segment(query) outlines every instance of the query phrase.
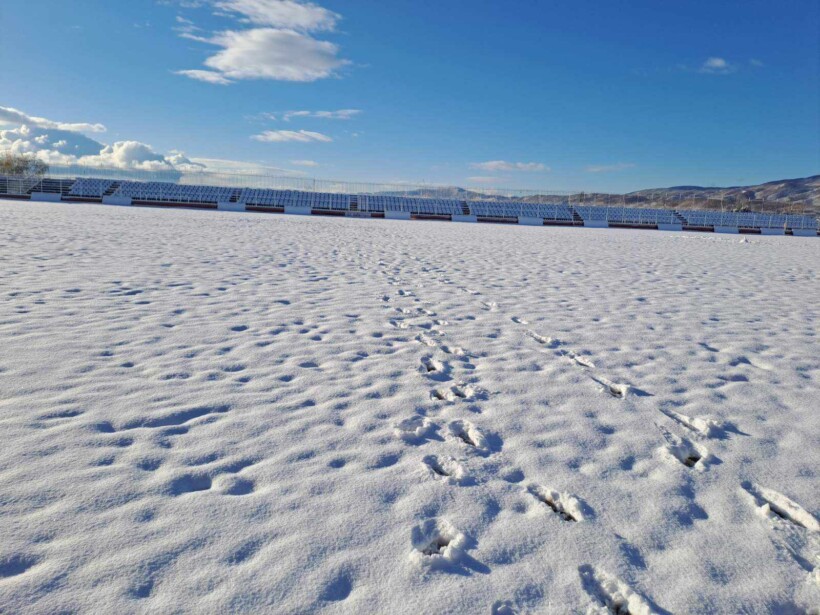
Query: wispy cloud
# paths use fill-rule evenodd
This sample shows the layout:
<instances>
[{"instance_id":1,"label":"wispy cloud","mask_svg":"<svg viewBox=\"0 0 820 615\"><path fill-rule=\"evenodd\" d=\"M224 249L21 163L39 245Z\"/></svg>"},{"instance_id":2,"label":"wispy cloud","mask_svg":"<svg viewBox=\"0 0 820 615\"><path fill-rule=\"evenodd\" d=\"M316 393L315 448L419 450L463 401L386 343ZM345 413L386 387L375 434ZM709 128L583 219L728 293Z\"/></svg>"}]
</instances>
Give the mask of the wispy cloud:
<instances>
[{"instance_id":1,"label":"wispy cloud","mask_svg":"<svg viewBox=\"0 0 820 615\"><path fill-rule=\"evenodd\" d=\"M320 166L318 162L311 160L291 160L290 163L295 166L298 166L314 168Z\"/></svg>"},{"instance_id":2,"label":"wispy cloud","mask_svg":"<svg viewBox=\"0 0 820 615\"><path fill-rule=\"evenodd\" d=\"M703 63L698 70L702 73L715 74L728 74L735 71L736 67L725 59L720 57L708 57Z\"/></svg>"},{"instance_id":3,"label":"wispy cloud","mask_svg":"<svg viewBox=\"0 0 820 615\"><path fill-rule=\"evenodd\" d=\"M209 42L209 37L198 34L203 30L196 26L193 21L178 15L176 19L177 26L172 29L177 32L180 37L205 43Z\"/></svg>"},{"instance_id":4,"label":"wispy cloud","mask_svg":"<svg viewBox=\"0 0 820 615\"><path fill-rule=\"evenodd\" d=\"M532 162L509 162L502 160L496 160L484 162L471 163L469 167L491 172L506 171L544 172L550 171L549 167L542 163Z\"/></svg>"},{"instance_id":5,"label":"wispy cloud","mask_svg":"<svg viewBox=\"0 0 820 615\"><path fill-rule=\"evenodd\" d=\"M209 171L226 173L230 174L253 175L271 175L304 177L308 173L301 171L286 169L262 163L221 159L203 158L191 158L194 162L203 164Z\"/></svg>"},{"instance_id":6,"label":"wispy cloud","mask_svg":"<svg viewBox=\"0 0 820 615\"><path fill-rule=\"evenodd\" d=\"M597 173L616 172L636 167L636 165L632 163L615 163L617 164L603 165L590 165L585 168L585 171L589 173Z\"/></svg>"},{"instance_id":7,"label":"wispy cloud","mask_svg":"<svg viewBox=\"0 0 820 615\"><path fill-rule=\"evenodd\" d=\"M306 110L288 111L281 114L282 121L289 121L294 118L310 118L336 120L349 120L363 112L358 109L341 109L333 111L312 111ZM276 119L280 116L274 113L264 115L270 119Z\"/></svg>"},{"instance_id":8,"label":"wispy cloud","mask_svg":"<svg viewBox=\"0 0 820 615\"><path fill-rule=\"evenodd\" d=\"M332 138L321 133L303 130L296 131L284 130L278 130L274 131L265 131L259 134L251 136L251 139L262 142L332 142Z\"/></svg>"},{"instance_id":9,"label":"wispy cloud","mask_svg":"<svg viewBox=\"0 0 820 615\"><path fill-rule=\"evenodd\" d=\"M53 129L75 132L84 132L101 133L106 131L106 127L98 123L83 123L57 122L40 117L32 116L14 108L0 106L0 125L4 124L9 125L21 125L34 126L38 128Z\"/></svg>"},{"instance_id":10,"label":"wispy cloud","mask_svg":"<svg viewBox=\"0 0 820 615\"><path fill-rule=\"evenodd\" d=\"M213 3L216 8L226 12L236 14L241 21L257 25L291 29L305 32L322 31L332 31L341 17L336 13L310 2L305 3L292 0L219 0Z\"/></svg>"},{"instance_id":11,"label":"wispy cloud","mask_svg":"<svg viewBox=\"0 0 820 615\"><path fill-rule=\"evenodd\" d=\"M497 183L500 179L499 177L491 176L472 176L465 179L470 183L489 184Z\"/></svg>"},{"instance_id":12,"label":"wispy cloud","mask_svg":"<svg viewBox=\"0 0 820 615\"><path fill-rule=\"evenodd\" d=\"M179 16L176 31L182 37L220 48L204 61L206 69L189 69L174 71L178 74L209 83L224 85L240 80L261 79L302 82L313 81L333 76L350 62L339 57L339 48L336 44L315 38L312 33L333 31L341 16L316 4L285 0L206 0L218 13L235 21L239 27L209 34L205 33L190 20Z\"/></svg>"},{"instance_id":13,"label":"wispy cloud","mask_svg":"<svg viewBox=\"0 0 820 615\"><path fill-rule=\"evenodd\" d=\"M229 85L232 81L219 72L195 69L187 70L176 71L176 74L182 75L200 81L213 84L224 85Z\"/></svg>"}]
</instances>

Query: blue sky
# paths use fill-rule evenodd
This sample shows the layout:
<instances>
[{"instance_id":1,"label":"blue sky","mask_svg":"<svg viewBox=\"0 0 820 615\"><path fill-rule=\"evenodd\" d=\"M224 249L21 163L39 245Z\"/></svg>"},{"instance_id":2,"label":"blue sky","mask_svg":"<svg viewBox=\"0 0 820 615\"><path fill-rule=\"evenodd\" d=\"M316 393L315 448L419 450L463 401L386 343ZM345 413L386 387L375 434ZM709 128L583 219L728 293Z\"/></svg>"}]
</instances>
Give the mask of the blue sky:
<instances>
[{"instance_id":1,"label":"blue sky","mask_svg":"<svg viewBox=\"0 0 820 615\"><path fill-rule=\"evenodd\" d=\"M420 181L461 185L621 191L682 184L733 185L820 174L820 3L809 1L604 1L322 0L314 4L292 0L4 0L0 6L0 64L4 71L0 93L0 147L33 152L55 163L81 159L86 163L154 168L193 165L247 172L285 173L357 181Z\"/></svg>"}]
</instances>

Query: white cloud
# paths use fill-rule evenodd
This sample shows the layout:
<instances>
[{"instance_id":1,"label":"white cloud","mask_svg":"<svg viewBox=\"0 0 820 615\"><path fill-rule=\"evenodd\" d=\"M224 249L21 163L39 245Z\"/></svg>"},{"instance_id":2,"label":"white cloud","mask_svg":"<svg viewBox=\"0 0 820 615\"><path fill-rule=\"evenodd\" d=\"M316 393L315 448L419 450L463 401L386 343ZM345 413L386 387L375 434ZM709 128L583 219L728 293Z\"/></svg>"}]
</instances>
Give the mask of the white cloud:
<instances>
[{"instance_id":1,"label":"white cloud","mask_svg":"<svg viewBox=\"0 0 820 615\"><path fill-rule=\"evenodd\" d=\"M545 172L551 171L549 167L541 163L531 162L509 162L501 160L490 161L470 164L470 167L490 172L505 171Z\"/></svg>"},{"instance_id":2,"label":"white cloud","mask_svg":"<svg viewBox=\"0 0 820 615\"><path fill-rule=\"evenodd\" d=\"M762 61L758 59L753 58L749 60L749 64L753 67L758 68L764 67L765 65Z\"/></svg>"},{"instance_id":3,"label":"white cloud","mask_svg":"<svg viewBox=\"0 0 820 615\"><path fill-rule=\"evenodd\" d=\"M184 172L195 172L204 170L207 165L200 163L188 158L183 152L172 150L164 159L175 168Z\"/></svg>"},{"instance_id":4,"label":"white cloud","mask_svg":"<svg viewBox=\"0 0 820 615\"><path fill-rule=\"evenodd\" d=\"M153 171L170 170L174 167L164 156L154 151L149 145L136 141L120 141L106 146L95 156L89 156L81 159L79 163L87 165L113 168L136 169Z\"/></svg>"},{"instance_id":5,"label":"white cloud","mask_svg":"<svg viewBox=\"0 0 820 615\"><path fill-rule=\"evenodd\" d=\"M0 130L0 149L20 154L31 154L50 164L61 165L81 165L127 169L176 171L191 171L202 167L177 151L173 151L167 156L157 153L148 145L135 141L119 141L111 145L104 144L83 134L83 132L102 132L106 128L100 124L58 122L43 118L31 116L21 111L0 106L0 123L15 126L7 130Z\"/></svg>"},{"instance_id":6,"label":"white cloud","mask_svg":"<svg viewBox=\"0 0 820 615\"><path fill-rule=\"evenodd\" d=\"M294 118L312 118L338 120L350 120L355 116L360 114L362 110L354 109L343 109L334 111L309 111L305 110L293 111L289 111L282 114L283 121L289 121ZM267 114L271 119L275 119L275 114Z\"/></svg>"},{"instance_id":7,"label":"white cloud","mask_svg":"<svg viewBox=\"0 0 820 615\"><path fill-rule=\"evenodd\" d=\"M337 57L339 47L332 43L315 39L310 36L294 31L269 28L256 28L247 30L221 32L210 38L208 42L222 49L207 59L204 64L212 71L194 70L176 71L180 74L213 83L223 84L238 80L257 79L308 82L329 77L348 62Z\"/></svg>"},{"instance_id":8,"label":"white cloud","mask_svg":"<svg viewBox=\"0 0 820 615\"><path fill-rule=\"evenodd\" d=\"M82 134L79 129L102 126L98 124L73 124L32 117L24 112L0 106L0 125L14 125L9 130L0 130L0 151L9 151L20 154L30 154L52 165L77 165L133 171L161 171L166 180L203 181L199 173L226 173L217 179L225 185L247 186L247 175L305 177L307 173L301 170L285 169L259 163L219 159L189 157L181 151L173 150L164 155L155 151L150 145L135 140L124 140L108 145ZM288 134L268 140L331 141L326 135L305 131L297 131L295 139L289 139ZM293 160L292 164L305 167L315 167L319 164L310 160ZM67 130L56 126L71 127L76 130ZM32 120L40 125L32 125ZM207 181L217 181L215 177Z\"/></svg>"},{"instance_id":9,"label":"white cloud","mask_svg":"<svg viewBox=\"0 0 820 615\"><path fill-rule=\"evenodd\" d=\"M180 37L201 42L208 42L208 38L198 34L202 29L196 26L193 21L190 20L181 16L177 16L176 21L179 25L173 29L179 34Z\"/></svg>"},{"instance_id":10,"label":"white cloud","mask_svg":"<svg viewBox=\"0 0 820 615\"><path fill-rule=\"evenodd\" d=\"M618 164L604 165L590 165L585 168L585 171L591 173L597 173L614 172L634 168L636 165L632 163L616 163Z\"/></svg>"},{"instance_id":11,"label":"white cloud","mask_svg":"<svg viewBox=\"0 0 820 615\"><path fill-rule=\"evenodd\" d=\"M275 131L265 131L260 134L254 135L250 138L254 140L262 142L331 142L332 138L321 133L303 130L295 131L281 130Z\"/></svg>"},{"instance_id":12,"label":"white cloud","mask_svg":"<svg viewBox=\"0 0 820 615\"><path fill-rule=\"evenodd\" d=\"M727 74L735 71L735 66L731 64L723 58L719 57L708 57L699 68L699 72L713 74Z\"/></svg>"},{"instance_id":13,"label":"white cloud","mask_svg":"<svg viewBox=\"0 0 820 615\"><path fill-rule=\"evenodd\" d=\"M56 160L63 157L80 157L98 154L105 145L80 133L56 129L40 128L26 125L22 125L12 129L0 131L0 149L8 150L18 154L45 152L51 152L46 156L51 160Z\"/></svg>"},{"instance_id":14,"label":"white cloud","mask_svg":"<svg viewBox=\"0 0 820 615\"><path fill-rule=\"evenodd\" d=\"M218 72L194 69L191 70L186 70L176 71L176 74L184 75L190 78L208 83L223 85L227 85L233 82Z\"/></svg>"},{"instance_id":15,"label":"white cloud","mask_svg":"<svg viewBox=\"0 0 820 615\"><path fill-rule=\"evenodd\" d=\"M180 36L222 48L206 59L204 63L209 70L196 69L180 70L175 73L205 82L223 85L237 80L262 79L302 82L309 82L334 76L348 61L339 57L339 48L336 44L314 38L311 33L321 31L333 31L340 16L315 4L290 0L212 0L212 5L224 15L237 19L239 23L253 26L245 29L229 29L204 37L192 22L184 18L178 20L181 25L176 28Z\"/></svg>"},{"instance_id":16,"label":"white cloud","mask_svg":"<svg viewBox=\"0 0 820 615\"><path fill-rule=\"evenodd\" d=\"M0 125L4 124L9 125L21 125L34 126L40 128L55 129L68 131L100 133L106 131L106 127L101 124L55 122L41 117L31 116L19 110L9 107L0 106Z\"/></svg>"},{"instance_id":17,"label":"white cloud","mask_svg":"<svg viewBox=\"0 0 820 615\"><path fill-rule=\"evenodd\" d=\"M214 3L218 9L241 15L243 20L256 25L267 26L297 30L305 32L320 31L330 31L334 29L340 15L309 2L305 3L288 0L221 0Z\"/></svg>"}]
</instances>

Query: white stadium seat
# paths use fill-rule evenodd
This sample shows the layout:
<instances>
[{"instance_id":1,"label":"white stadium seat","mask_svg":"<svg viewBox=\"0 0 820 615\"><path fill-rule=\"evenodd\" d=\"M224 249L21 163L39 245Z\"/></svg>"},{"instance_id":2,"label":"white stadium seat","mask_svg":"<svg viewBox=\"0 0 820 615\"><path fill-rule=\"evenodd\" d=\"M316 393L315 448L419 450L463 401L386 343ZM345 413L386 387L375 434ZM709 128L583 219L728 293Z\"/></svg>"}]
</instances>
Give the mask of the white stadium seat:
<instances>
[{"instance_id":1,"label":"white stadium seat","mask_svg":"<svg viewBox=\"0 0 820 615\"><path fill-rule=\"evenodd\" d=\"M114 180L89 178L76 178L67 195L74 197L86 197L101 198L110 187L115 183Z\"/></svg>"},{"instance_id":2,"label":"white stadium seat","mask_svg":"<svg viewBox=\"0 0 820 615\"><path fill-rule=\"evenodd\" d=\"M529 203L521 201L461 201L456 199L412 197L380 194L348 194L260 188L235 188L162 182L120 181L97 178L78 178L58 181L71 183L66 195L70 197L99 199L113 192L113 196L129 198L135 201L170 203L210 203L235 202L251 206L349 212L355 197L358 211L374 213L394 212L406 215L433 216L462 216L466 215L512 221L525 219L564 222L582 221L586 223L602 222L636 226L681 225L713 229L720 227L754 230L767 229L813 231L818 230L818 219L809 215L650 208L630 207L609 207L597 205L570 205L558 203ZM0 193L10 193L12 178L0 177ZM44 179L41 185L45 186L49 180ZM59 183L57 189L68 183Z\"/></svg>"}]
</instances>

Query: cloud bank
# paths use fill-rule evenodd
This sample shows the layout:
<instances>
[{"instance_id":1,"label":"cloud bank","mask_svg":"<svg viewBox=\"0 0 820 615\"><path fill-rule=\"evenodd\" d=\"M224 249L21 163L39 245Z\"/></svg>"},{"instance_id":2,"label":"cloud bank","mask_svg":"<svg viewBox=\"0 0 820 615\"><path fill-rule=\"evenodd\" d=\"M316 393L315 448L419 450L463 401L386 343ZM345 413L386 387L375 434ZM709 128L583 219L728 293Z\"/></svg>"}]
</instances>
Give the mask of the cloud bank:
<instances>
[{"instance_id":1,"label":"cloud bank","mask_svg":"<svg viewBox=\"0 0 820 615\"><path fill-rule=\"evenodd\" d=\"M173 151L166 155L156 152L148 145L134 140L118 141L112 144L104 144L82 133L101 133L107 131L103 124L59 122L29 115L14 108L0 106L0 125L10 127L0 131L0 149L17 154L30 154L47 163L61 165L80 165L135 170L191 172L204 169L204 165L192 161L181 152Z\"/></svg>"},{"instance_id":2,"label":"cloud bank","mask_svg":"<svg viewBox=\"0 0 820 615\"><path fill-rule=\"evenodd\" d=\"M29 115L17 109L0 106L0 151L31 155L49 164L63 166L76 165L128 171L161 171L168 180L178 180L185 174L204 172L257 175L305 176L304 170L287 169L259 163L220 159L188 157L182 151L172 150L166 154L158 153L149 145L138 141L128 140L105 144L83 133L101 133L107 131L103 124L60 122ZM289 141L306 142L319 142L332 140L324 134L307 131L269 131L253 137L260 141L279 142ZM320 166L313 160L292 160L291 165L308 168ZM224 178L227 183L231 178Z\"/></svg>"}]
</instances>

